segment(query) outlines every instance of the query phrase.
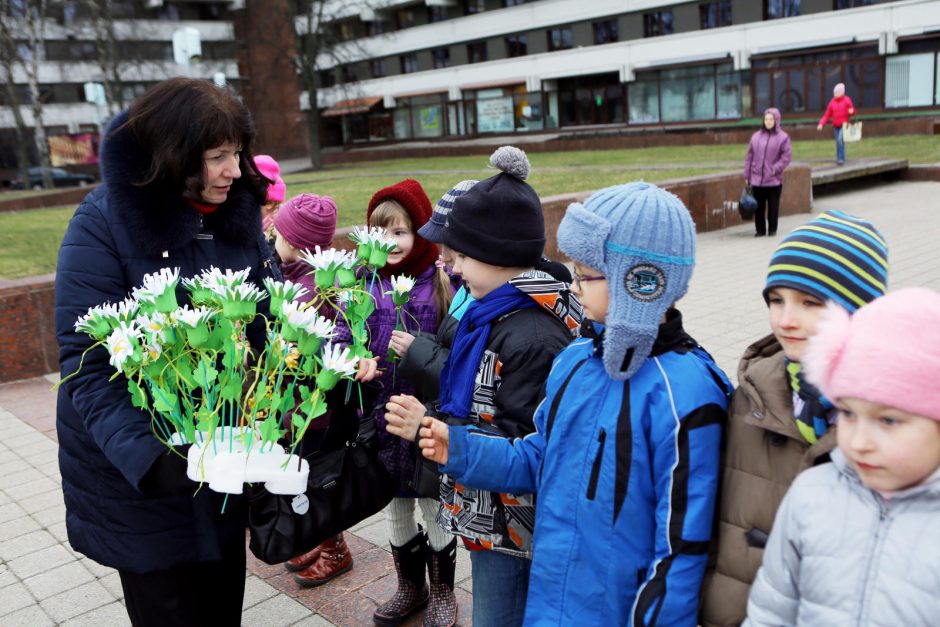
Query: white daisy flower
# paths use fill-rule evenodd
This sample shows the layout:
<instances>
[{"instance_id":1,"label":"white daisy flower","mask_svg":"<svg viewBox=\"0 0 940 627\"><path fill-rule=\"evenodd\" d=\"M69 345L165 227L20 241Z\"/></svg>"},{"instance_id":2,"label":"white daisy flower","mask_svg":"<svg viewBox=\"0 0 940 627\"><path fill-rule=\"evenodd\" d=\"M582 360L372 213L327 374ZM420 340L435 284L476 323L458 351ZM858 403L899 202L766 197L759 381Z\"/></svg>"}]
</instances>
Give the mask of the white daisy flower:
<instances>
[{"instance_id":1,"label":"white daisy flower","mask_svg":"<svg viewBox=\"0 0 940 627\"><path fill-rule=\"evenodd\" d=\"M109 360L110 364L119 371L121 371L126 360L132 356L139 345L138 343L141 336L140 330L132 323L129 324L121 322L112 332L108 337L106 343L108 351L111 356Z\"/></svg>"},{"instance_id":2,"label":"white daisy flower","mask_svg":"<svg viewBox=\"0 0 940 627\"><path fill-rule=\"evenodd\" d=\"M401 275L397 276L393 276L391 280L391 287L394 292L399 295L404 295L409 293L414 288L415 280L413 277L405 275Z\"/></svg>"},{"instance_id":3,"label":"white daisy flower","mask_svg":"<svg viewBox=\"0 0 940 627\"><path fill-rule=\"evenodd\" d=\"M356 372L358 364L359 358L354 356L350 356L351 348L338 345L331 344L326 345L323 351L322 358L323 368L329 370L342 376L353 376Z\"/></svg>"}]
</instances>

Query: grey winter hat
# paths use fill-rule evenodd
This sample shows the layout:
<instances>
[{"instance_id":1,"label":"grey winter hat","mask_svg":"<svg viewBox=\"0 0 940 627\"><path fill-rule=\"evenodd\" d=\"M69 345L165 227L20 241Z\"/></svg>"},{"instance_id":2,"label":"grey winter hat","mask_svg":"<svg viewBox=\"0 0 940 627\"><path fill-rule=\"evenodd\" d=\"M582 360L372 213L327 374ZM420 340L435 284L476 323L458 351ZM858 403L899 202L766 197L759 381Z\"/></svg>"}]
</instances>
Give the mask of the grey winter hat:
<instances>
[{"instance_id":1,"label":"grey winter hat","mask_svg":"<svg viewBox=\"0 0 940 627\"><path fill-rule=\"evenodd\" d=\"M475 185L479 181L475 180L465 180L460 182L442 196L435 206L431 216L430 220L417 231L419 235L427 241L439 244L443 244L443 230L445 226L447 217L453 207L455 200Z\"/></svg>"},{"instance_id":2,"label":"grey winter hat","mask_svg":"<svg viewBox=\"0 0 940 627\"><path fill-rule=\"evenodd\" d=\"M658 333L660 322L668 309L686 293L695 263L695 226L686 207L676 196L649 183L636 182L606 188L595 193L583 204L571 203L560 224L557 236L559 248L573 260L602 272L607 278L610 301L604 330L603 361L608 374L615 380L628 380L642 365L650 353Z\"/></svg>"}]
</instances>

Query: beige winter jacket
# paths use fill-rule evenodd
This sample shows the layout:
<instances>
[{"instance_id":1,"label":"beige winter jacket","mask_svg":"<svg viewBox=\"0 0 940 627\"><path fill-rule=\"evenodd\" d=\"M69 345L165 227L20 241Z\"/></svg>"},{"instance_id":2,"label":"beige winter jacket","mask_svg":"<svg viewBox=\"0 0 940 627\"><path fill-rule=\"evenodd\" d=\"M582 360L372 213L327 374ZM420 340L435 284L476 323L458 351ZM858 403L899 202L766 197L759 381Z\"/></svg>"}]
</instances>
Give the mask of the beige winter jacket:
<instances>
[{"instance_id":1,"label":"beige winter jacket","mask_svg":"<svg viewBox=\"0 0 940 627\"><path fill-rule=\"evenodd\" d=\"M702 597L701 622L704 627L728 627L740 625L745 619L749 590L761 564L764 543L771 530L775 515L788 488L801 471L828 460L828 455L835 445L834 428L812 446L799 434L793 415L792 395L786 376L783 350L771 334L753 344L744 352L738 374L739 386L732 398L719 498L718 515L717 561L705 576Z\"/></svg>"}]
</instances>

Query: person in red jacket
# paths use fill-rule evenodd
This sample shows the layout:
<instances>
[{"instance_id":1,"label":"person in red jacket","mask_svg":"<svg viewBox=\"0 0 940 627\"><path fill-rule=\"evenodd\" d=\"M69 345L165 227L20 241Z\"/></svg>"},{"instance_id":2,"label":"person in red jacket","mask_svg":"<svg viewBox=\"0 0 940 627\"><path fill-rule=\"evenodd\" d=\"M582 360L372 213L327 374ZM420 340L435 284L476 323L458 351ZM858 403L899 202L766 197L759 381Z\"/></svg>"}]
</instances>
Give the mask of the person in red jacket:
<instances>
[{"instance_id":1,"label":"person in red jacket","mask_svg":"<svg viewBox=\"0 0 940 627\"><path fill-rule=\"evenodd\" d=\"M845 83L837 83L833 90L833 97L828 104L827 108L816 129L821 131L831 118L836 146L837 165L843 165L845 161L845 149L843 137L843 127L856 112L853 102L845 93Z\"/></svg>"}]
</instances>

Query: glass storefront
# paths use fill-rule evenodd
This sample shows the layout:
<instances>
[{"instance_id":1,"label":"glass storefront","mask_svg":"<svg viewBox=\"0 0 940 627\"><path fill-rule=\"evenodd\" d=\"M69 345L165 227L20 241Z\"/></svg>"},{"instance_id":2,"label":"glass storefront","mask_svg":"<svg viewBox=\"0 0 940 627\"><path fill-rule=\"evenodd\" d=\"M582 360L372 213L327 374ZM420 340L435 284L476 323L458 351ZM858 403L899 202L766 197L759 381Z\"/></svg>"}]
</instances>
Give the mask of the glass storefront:
<instances>
[{"instance_id":1,"label":"glass storefront","mask_svg":"<svg viewBox=\"0 0 940 627\"><path fill-rule=\"evenodd\" d=\"M752 70L754 93L754 113L758 114L770 106L776 107L784 113L823 112L832 96L832 88L840 82L845 84L847 93L858 109L881 107L883 59L879 57L876 44L847 48L752 59Z\"/></svg>"},{"instance_id":2,"label":"glass storefront","mask_svg":"<svg viewBox=\"0 0 940 627\"><path fill-rule=\"evenodd\" d=\"M940 38L920 38L899 43L899 55L888 57L885 62L884 106L888 109L906 107L922 107L940 104Z\"/></svg>"},{"instance_id":3,"label":"glass storefront","mask_svg":"<svg viewBox=\"0 0 940 627\"><path fill-rule=\"evenodd\" d=\"M732 119L741 117L741 88L740 73L734 71L731 62L656 70L637 73L636 80L628 85L629 119L630 124L671 123L701 120Z\"/></svg>"}]
</instances>

